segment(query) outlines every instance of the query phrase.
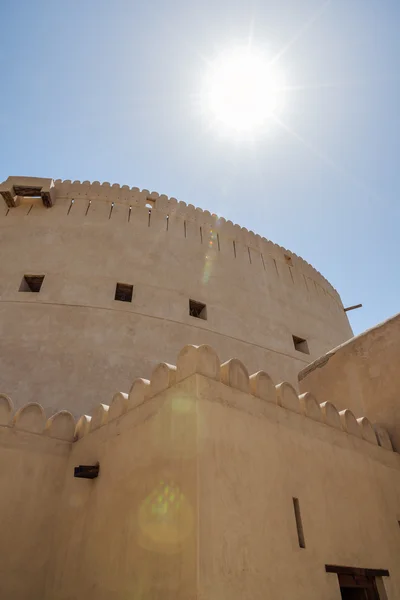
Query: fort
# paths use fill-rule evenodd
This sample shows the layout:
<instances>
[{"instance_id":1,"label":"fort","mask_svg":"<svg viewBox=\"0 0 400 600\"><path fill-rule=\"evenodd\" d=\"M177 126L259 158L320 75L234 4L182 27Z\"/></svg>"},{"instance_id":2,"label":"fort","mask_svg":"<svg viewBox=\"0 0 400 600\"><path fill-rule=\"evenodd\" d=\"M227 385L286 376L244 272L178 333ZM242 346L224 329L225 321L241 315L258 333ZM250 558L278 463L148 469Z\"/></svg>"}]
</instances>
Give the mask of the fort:
<instances>
[{"instance_id":1,"label":"fort","mask_svg":"<svg viewBox=\"0 0 400 600\"><path fill-rule=\"evenodd\" d=\"M398 359L400 354L399 315L354 338L338 292L313 268L293 253L216 215L152 192L106 184L10 176L0 187L1 272L0 277L0 468L1 487L0 592L8 600L90 600L144 598L152 600L308 598L397 600L400 596L400 424Z\"/></svg>"},{"instance_id":2,"label":"fort","mask_svg":"<svg viewBox=\"0 0 400 600\"><path fill-rule=\"evenodd\" d=\"M116 390L127 389L135 376L148 377L157 362L173 361L184 344L210 344L223 360L236 356L255 372L267 365L275 380L286 380L297 386L297 373L313 360L349 338L352 333L338 293L315 269L294 254L253 233L198 208L158 194L125 186L15 177L1 184L0 227L2 244L0 322L1 330L2 390L12 397L17 407L35 400L51 411L67 408L77 416L109 398ZM25 278L39 286L40 292L32 292ZM201 310L190 310L190 301Z\"/></svg>"}]
</instances>

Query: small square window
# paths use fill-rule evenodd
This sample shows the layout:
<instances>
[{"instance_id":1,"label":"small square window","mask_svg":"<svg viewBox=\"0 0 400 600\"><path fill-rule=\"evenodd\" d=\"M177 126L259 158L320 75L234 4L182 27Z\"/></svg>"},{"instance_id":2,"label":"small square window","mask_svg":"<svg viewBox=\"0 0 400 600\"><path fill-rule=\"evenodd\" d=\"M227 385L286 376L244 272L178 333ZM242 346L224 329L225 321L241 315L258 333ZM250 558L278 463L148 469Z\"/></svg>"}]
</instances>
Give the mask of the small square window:
<instances>
[{"instance_id":1,"label":"small square window","mask_svg":"<svg viewBox=\"0 0 400 600\"><path fill-rule=\"evenodd\" d=\"M115 300L121 301L124 302L132 302L133 290L133 285L127 284L117 283L116 287L115 296Z\"/></svg>"},{"instance_id":2,"label":"small square window","mask_svg":"<svg viewBox=\"0 0 400 600\"><path fill-rule=\"evenodd\" d=\"M300 352L307 354L310 354L308 345L307 340L301 338L296 336L292 336L295 349Z\"/></svg>"},{"instance_id":3,"label":"small square window","mask_svg":"<svg viewBox=\"0 0 400 600\"><path fill-rule=\"evenodd\" d=\"M45 275L24 275L20 285L19 292L32 292L36 293L40 292L43 282Z\"/></svg>"},{"instance_id":4,"label":"small square window","mask_svg":"<svg viewBox=\"0 0 400 600\"><path fill-rule=\"evenodd\" d=\"M206 320L207 320L207 312L206 305L200 302L189 299L189 312L190 316L201 319Z\"/></svg>"}]
</instances>

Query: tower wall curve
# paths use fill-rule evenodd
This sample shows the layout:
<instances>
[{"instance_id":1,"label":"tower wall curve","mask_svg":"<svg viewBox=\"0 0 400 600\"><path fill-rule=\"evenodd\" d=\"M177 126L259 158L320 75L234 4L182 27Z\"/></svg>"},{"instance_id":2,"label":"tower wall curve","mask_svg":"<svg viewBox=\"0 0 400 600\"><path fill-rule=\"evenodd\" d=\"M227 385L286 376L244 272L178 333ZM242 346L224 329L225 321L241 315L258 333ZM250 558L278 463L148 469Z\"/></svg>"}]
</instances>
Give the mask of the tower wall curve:
<instances>
[{"instance_id":1,"label":"tower wall curve","mask_svg":"<svg viewBox=\"0 0 400 600\"><path fill-rule=\"evenodd\" d=\"M166 359L172 361L184 344L209 344L218 351L221 362L234 355L255 371L265 369L278 381L286 380L296 385L298 372L314 359L351 337L352 332L338 293L320 273L295 254L246 229L206 211L154 192L105 183L55 180L50 186L46 197L12 196L18 189L22 194L24 178L9 178L0 188L6 202L0 201L0 228L2 255L0 268L0 391L12 397L17 406L38 401L49 412L65 408L76 414L88 411L118 390L127 391L134 376L148 376L155 364ZM44 277L39 293L22 290L25 275ZM132 302L115 300L116 283L133 286ZM206 305L204 319L190 316L189 300ZM309 355L295 348L293 336L307 341ZM28 182L33 190L36 179L31 177ZM6 187L14 190L11 194L2 192Z\"/></svg>"}]
</instances>

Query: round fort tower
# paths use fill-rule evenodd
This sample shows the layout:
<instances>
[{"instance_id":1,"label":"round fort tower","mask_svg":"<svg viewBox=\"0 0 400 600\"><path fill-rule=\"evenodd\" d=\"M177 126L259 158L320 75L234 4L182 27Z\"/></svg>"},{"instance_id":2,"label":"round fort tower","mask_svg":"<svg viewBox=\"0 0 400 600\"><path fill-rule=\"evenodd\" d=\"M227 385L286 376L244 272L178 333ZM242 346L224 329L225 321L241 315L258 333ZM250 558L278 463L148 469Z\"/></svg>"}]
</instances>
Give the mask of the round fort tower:
<instances>
[{"instance_id":1,"label":"round fort tower","mask_svg":"<svg viewBox=\"0 0 400 600\"><path fill-rule=\"evenodd\" d=\"M1 262L0 267L0 392L8 394L17 406L33 401L41 403L48 413L65 408L76 414L89 411L100 402L108 402L116 390L128 392L134 377L148 377L153 367L161 361L173 361L184 344L209 344L219 352L221 362L234 356L242 360L253 372L264 369L278 382L285 380L297 385L297 373L320 355L351 337L352 332L338 293L321 274L296 255L241 227L193 206L156 193L117 185L20 177L9 177L0 187Z\"/></svg>"}]
</instances>

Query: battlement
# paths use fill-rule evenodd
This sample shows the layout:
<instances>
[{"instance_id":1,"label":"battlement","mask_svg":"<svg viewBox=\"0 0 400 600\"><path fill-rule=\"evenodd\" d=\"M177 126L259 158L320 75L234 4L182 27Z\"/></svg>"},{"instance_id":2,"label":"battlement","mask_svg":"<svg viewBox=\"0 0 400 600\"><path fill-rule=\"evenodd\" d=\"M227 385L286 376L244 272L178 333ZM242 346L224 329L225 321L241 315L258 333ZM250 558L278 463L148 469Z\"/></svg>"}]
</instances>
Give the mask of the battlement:
<instances>
[{"instance_id":1,"label":"battlement","mask_svg":"<svg viewBox=\"0 0 400 600\"><path fill-rule=\"evenodd\" d=\"M387 431L346 409L340 411L330 402L306 392L299 396L288 382L276 384L265 370L250 374L243 362L235 358L223 362L210 345L185 345L172 364L158 363L148 379L136 378L127 393L115 393L108 404L98 403L94 410L76 420L65 410L48 417L38 403L29 403L15 412L10 399L0 394L0 463L3 485L0 505L3 527L0 546L3 559L2 589L4 598L83 598L93 600L135 592L150 598L178 598L215 597L197 584L206 564L211 575L219 563L220 573L236 584L255 579L269 569L263 588L268 596L275 571L281 573L273 590L275 597L296 597L295 586L280 593L282 575L288 563L300 574L309 561L317 575L329 580L323 565L361 565L368 569L387 569L393 578L398 562L398 543L400 455L393 451ZM341 592L322 586L320 597L335 598ZM246 596L256 597L254 586ZM390 599L399 597L395 586ZM230 597L231 585L222 594ZM303 597L313 596L313 587Z\"/></svg>"},{"instance_id":2,"label":"battlement","mask_svg":"<svg viewBox=\"0 0 400 600\"><path fill-rule=\"evenodd\" d=\"M182 231L188 238L192 233L191 228L195 226L197 230L195 236L220 248L222 244L227 244L233 257L243 249L252 263L252 253L257 253L258 257L253 256L254 262L258 258L265 270L266 255L270 255L275 261L283 262L291 270L297 267L307 277L329 294L342 306L339 294L317 269L293 252L233 222L208 211L156 192L125 185L85 181L58 180L10 176L0 186L0 193L4 200L2 215L9 216L10 210L17 211L21 216L33 213L37 215L39 209L45 207L54 209L57 204L57 215L60 216L60 208L67 217L79 216L90 220L96 206L101 205L104 210L96 210L96 219L101 218L128 222L136 219L150 226L156 222L156 229L173 227L179 219L182 223ZM151 219L147 218L151 214Z\"/></svg>"},{"instance_id":3,"label":"battlement","mask_svg":"<svg viewBox=\"0 0 400 600\"><path fill-rule=\"evenodd\" d=\"M158 364L153 371L150 380L139 378L134 381L129 393L116 393L109 405L99 404L91 416L83 414L77 422L68 411L61 411L47 418L42 407L36 403L30 403L13 413L12 401L5 394L0 394L0 426L50 437L68 442L76 442L100 429L113 423L159 396L180 386L193 375L199 375L210 381L205 394L199 393L196 384L192 388L185 388L187 393L191 391L197 393L200 400L213 400L240 410L256 410L257 414L271 417L270 409L297 414L321 427L327 426L366 443L379 446L384 450L393 451L391 441L387 432L382 426L374 425L365 417L357 418L350 409L339 410L329 401L320 402L311 394L307 392L299 396L294 388L287 382L275 385L268 373L261 371L250 375L242 362L234 358L221 364L218 356L212 348L205 345L200 346L186 345L177 356L176 366L165 363Z\"/></svg>"},{"instance_id":4,"label":"battlement","mask_svg":"<svg viewBox=\"0 0 400 600\"><path fill-rule=\"evenodd\" d=\"M76 427L76 423L72 414L64 409L47 418L43 407L37 403L29 403L14 411L14 406L12 400L5 394L0 394L0 427L9 427L19 431L23 431L35 434L39 434L60 440L70 442L74 440Z\"/></svg>"}]
</instances>

